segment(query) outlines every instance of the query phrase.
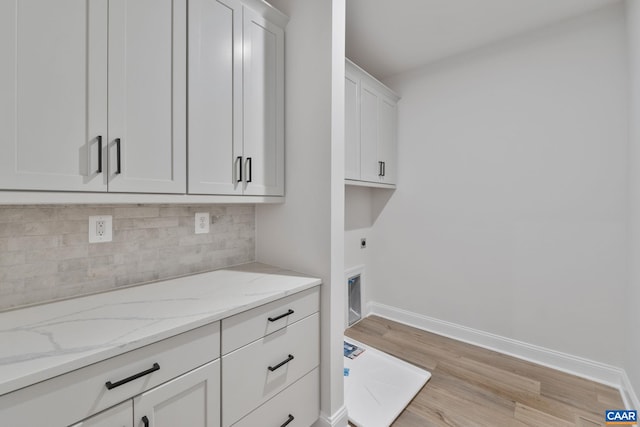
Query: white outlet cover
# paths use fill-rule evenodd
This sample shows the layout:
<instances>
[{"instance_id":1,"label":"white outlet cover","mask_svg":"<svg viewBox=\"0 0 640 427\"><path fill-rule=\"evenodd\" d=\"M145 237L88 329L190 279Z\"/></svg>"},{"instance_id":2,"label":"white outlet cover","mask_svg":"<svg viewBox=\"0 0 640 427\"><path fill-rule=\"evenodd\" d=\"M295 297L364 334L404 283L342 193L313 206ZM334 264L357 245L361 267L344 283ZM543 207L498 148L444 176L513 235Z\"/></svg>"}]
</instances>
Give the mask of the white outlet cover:
<instances>
[{"instance_id":1,"label":"white outlet cover","mask_svg":"<svg viewBox=\"0 0 640 427\"><path fill-rule=\"evenodd\" d=\"M209 233L210 229L210 215L208 211L203 213L195 213L195 234L204 234Z\"/></svg>"},{"instance_id":2,"label":"white outlet cover","mask_svg":"<svg viewBox=\"0 0 640 427\"><path fill-rule=\"evenodd\" d=\"M89 243L112 242L112 216L108 215L104 215L100 216L89 216ZM102 220L104 223L104 233L101 235L98 234L98 225Z\"/></svg>"}]
</instances>

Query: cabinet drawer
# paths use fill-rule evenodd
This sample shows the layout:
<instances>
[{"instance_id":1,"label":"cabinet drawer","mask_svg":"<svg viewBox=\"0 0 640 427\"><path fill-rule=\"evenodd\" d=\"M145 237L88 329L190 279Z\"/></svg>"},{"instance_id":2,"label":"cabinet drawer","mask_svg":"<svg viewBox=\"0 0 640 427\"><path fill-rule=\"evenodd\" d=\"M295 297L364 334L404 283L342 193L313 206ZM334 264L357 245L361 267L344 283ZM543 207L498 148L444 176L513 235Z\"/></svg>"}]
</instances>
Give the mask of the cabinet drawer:
<instances>
[{"instance_id":1,"label":"cabinet drawer","mask_svg":"<svg viewBox=\"0 0 640 427\"><path fill-rule=\"evenodd\" d=\"M319 286L236 315L222 320L222 354L226 354L256 340L296 322L314 313L319 311Z\"/></svg>"},{"instance_id":2,"label":"cabinet drawer","mask_svg":"<svg viewBox=\"0 0 640 427\"><path fill-rule=\"evenodd\" d=\"M258 425L266 427L279 427L291 419L286 427L309 427L319 418L319 368L316 368L299 380L236 423L233 427L254 427Z\"/></svg>"},{"instance_id":3,"label":"cabinet drawer","mask_svg":"<svg viewBox=\"0 0 640 427\"><path fill-rule=\"evenodd\" d=\"M306 374L319 365L319 314L316 313L286 328L282 329L229 354L222 357L222 402L223 426L229 426Z\"/></svg>"},{"instance_id":4,"label":"cabinet drawer","mask_svg":"<svg viewBox=\"0 0 640 427\"><path fill-rule=\"evenodd\" d=\"M94 364L13 392L0 397L0 425L8 425L15 427L40 425L45 426L66 426L119 403L219 357L219 323L216 322ZM117 386L117 383L148 370L158 364L159 369ZM106 385L109 380L115 386L109 390Z\"/></svg>"}]
</instances>

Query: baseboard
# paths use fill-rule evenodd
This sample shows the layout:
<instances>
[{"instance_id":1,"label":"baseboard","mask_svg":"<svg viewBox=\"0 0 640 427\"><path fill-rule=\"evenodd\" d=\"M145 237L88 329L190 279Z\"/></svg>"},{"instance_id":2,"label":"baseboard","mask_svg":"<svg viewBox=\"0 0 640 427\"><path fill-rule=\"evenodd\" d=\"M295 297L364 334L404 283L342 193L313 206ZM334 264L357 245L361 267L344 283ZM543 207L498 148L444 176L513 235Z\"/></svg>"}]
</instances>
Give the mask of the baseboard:
<instances>
[{"instance_id":1,"label":"baseboard","mask_svg":"<svg viewBox=\"0 0 640 427\"><path fill-rule=\"evenodd\" d=\"M342 406L341 408L332 415L329 416L325 414L321 413L320 417L312 427L348 427L348 415L346 406Z\"/></svg>"},{"instance_id":2,"label":"baseboard","mask_svg":"<svg viewBox=\"0 0 640 427\"><path fill-rule=\"evenodd\" d=\"M367 305L367 314L375 315L440 335L495 351L581 377L619 389L627 408L640 409L637 396L624 370L620 368L519 341L460 325L370 301Z\"/></svg>"}]
</instances>

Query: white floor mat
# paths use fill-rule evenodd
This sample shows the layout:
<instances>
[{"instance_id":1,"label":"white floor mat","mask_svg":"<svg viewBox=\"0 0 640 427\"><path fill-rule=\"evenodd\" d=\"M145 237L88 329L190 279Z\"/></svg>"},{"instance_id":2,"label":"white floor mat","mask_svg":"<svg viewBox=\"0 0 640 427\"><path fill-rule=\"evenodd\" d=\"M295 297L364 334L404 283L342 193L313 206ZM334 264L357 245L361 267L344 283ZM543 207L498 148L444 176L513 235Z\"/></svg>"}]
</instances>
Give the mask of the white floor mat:
<instances>
[{"instance_id":1,"label":"white floor mat","mask_svg":"<svg viewBox=\"0 0 640 427\"><path fill-rule=\"evenodd\" d=\"M429 372L347 337L344 337L345 342L362 348L366 350L353 359L344 356L345 375L344 380L345 401L350 422L359 427L386 427L390 425L425 384L431 376Z\"/></svg>"}]
</instances>

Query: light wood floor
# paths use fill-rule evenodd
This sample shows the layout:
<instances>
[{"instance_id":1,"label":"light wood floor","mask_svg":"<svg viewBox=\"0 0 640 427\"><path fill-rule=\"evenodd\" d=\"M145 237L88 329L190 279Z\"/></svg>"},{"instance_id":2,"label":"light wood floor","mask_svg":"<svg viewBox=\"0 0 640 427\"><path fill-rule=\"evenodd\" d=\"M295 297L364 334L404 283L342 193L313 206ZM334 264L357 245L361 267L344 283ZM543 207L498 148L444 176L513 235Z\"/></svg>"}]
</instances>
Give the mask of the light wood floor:
<instances>
[{"instance_id":1,"label":"light wood floor","mask_svg":"<svg viewBox=\"0 0 640 427\"><path fill-rule=\"evenodd\" d=\"M609 409L623 409L623 404L618 390L528 362L423 331L371 315L346 331L346 335L430 371L433 377L396 420L393 427L459 426L522 427L526 426L547 427L585 427L604 426L604 410Z\"/></svg>"}]
</instances>

